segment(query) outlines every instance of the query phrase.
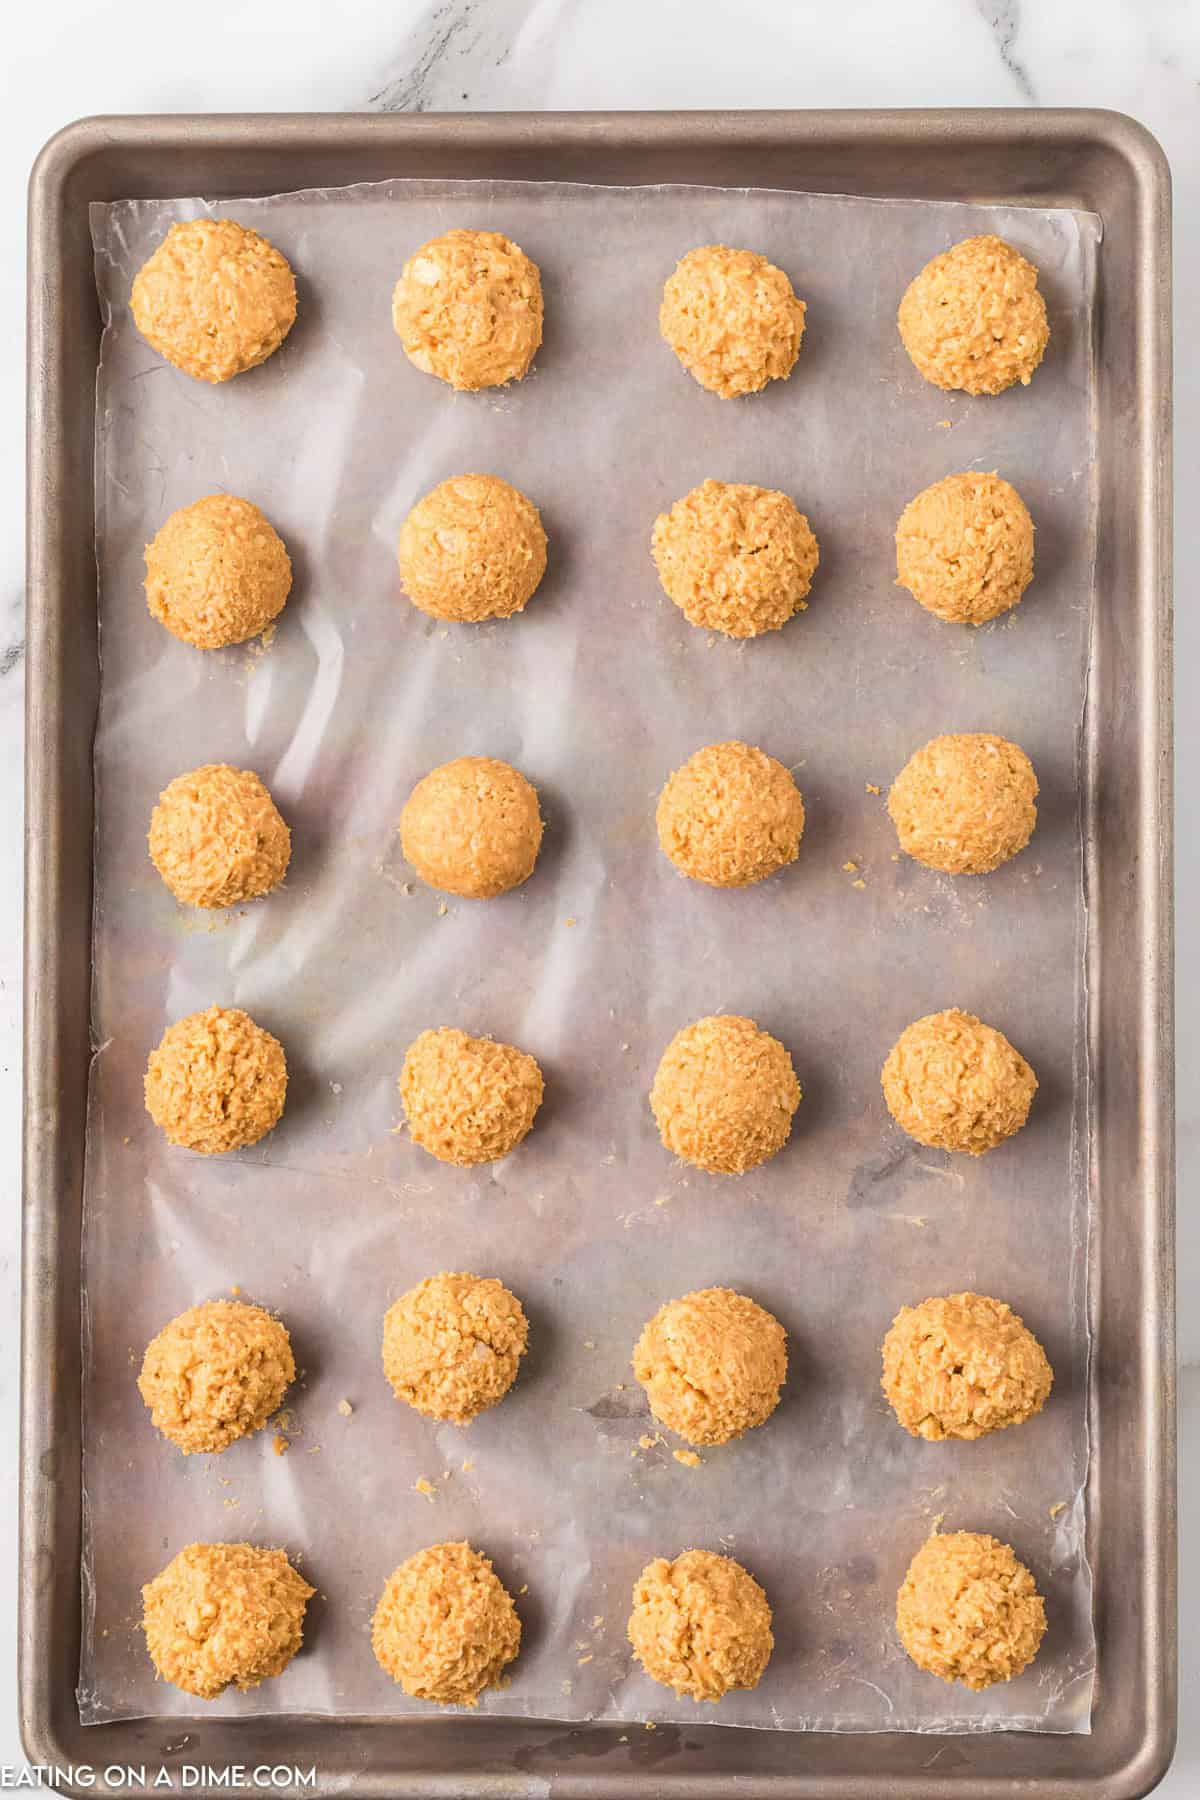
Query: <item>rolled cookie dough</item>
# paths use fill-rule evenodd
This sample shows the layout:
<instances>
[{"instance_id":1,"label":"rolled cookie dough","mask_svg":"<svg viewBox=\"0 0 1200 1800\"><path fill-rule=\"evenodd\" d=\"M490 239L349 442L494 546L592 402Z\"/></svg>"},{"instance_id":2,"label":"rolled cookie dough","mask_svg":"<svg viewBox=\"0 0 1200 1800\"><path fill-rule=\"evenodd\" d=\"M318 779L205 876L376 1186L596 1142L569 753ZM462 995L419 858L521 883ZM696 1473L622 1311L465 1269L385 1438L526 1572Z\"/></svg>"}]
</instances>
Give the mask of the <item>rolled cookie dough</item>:
<instances>
[{"instance_id":1,"label":"rolled cookie dough","mask_svg":"<svg viewBox=\"0 0 1200 1800\"><path fill-rule=\"evenodd\" d=\"M795 860L806 820L802 798L788 769L761 750L737 740L707 746L695 752L667 781L657 805L657 830L662 851L684 875L717 887L741 887L764 879Z\"/></svg>"},{"instance_id":2,"label":"rolled cookie dough","mask_svg":"<svg viewBox=\"0 0 1200 1800\"><path fill-rule=\"evenodd\" d=\"M198 219L174 224L133 280L130 309L139 332L164 358L197 380L218 384L263 362L280 346L295 322L297 307L295 279L286 258L259 233L226 219Z\"/></svg>"},{"instance_id":3,"label":"rolled cookie dough","mask_svg":"<svg viewBox=\"0 0 1200 1800\"><path fill-rule=\"evenodd\" d=\"M160 1677L183 1691L209 1701L233 1685L245 1691L282 1672L301 1646L306 1605L315 1591L291 1565L283 1549L262 1549L246 1543L194 1543L181 1550L157 1577L142 1588L143 1624L148 1652Z\"/></svg>"},{"instance_id":4,"label":"rolled cookie dough","mask_svg":"<svg viewBox=\"0 0 1200 1800\"><path fill-rule=\"evenodd\" d=\"M406 263L393 294L393 325L412 364L461 390L480 390L523 378L542 340L543 302L539 268L513 241L496 232L453 229L424 244Z\"/></svg>"},{"instance_id":5,"label":"rolled cookie dough","mask_svg":"<svg viewBox=\"0 0 1200 1800\"><path fill-rule=\"evenodd\" d=\"M241 643L261 634L281 612L293 584L291 562L282 540L255 504L232 495L215 493L175 512L167 519L145 551L145 592L150 613L177 638L198 648L213 649Z\"/></svg>"},{"instance_id":6,"label":"rolled cookie dough","mask_svg":"<svg viewBox=\"0 0 1200 1800\"><path fill-rule=\"evenodd\" d=\"M677 1033L662 1056L651 1090L650 1101L664 1147L686 1162L712 1173L741 1174L775 1155L787 1141L801 1092L787 1049L750 1019L733 1014L704 1017Z\"/></svg>"},{"instance_id":7,"label":"rolled cookie dough","mask_svg":"<svg viewBox=\"0 0 1200 1800\"><path fill-rule=\"evenodd\" d=\"M494 1571L490 1560L462 1541L438 1544L417 1553L399 1566L387 1581L373 1618L372 1647L382 1669L411 1697L444 1705L476 1705L481 1691L500 1685L504 1669L519 1653L522 1629L513 1601Z\"/></svg>"},{"instance_id":8,"label":"rolled cookie dough","mask_svg":"<svg viewBox=\"0 0 1200 1800\"><path fill-rule=\"evenodd\" d=\"M645 1326L633 1354L634 1375L646 1391L655 1420L695 1445L716 1445L725 1443L764 1423L776 1409L787 1370L786 1333L776 1317L745 1296L720 1286L696 1291L665 1304Z\"/></svg>"},{"instance_id":9,"label":"rolled cookie dough","mask_svg":"<svg viewBox=\"0 0 1200 1800\"><path fill-rule=\"evenodd\" d=\"M162 791L152 816L148 840L151 859L167 887L180 903L210 909L223 908L265 895L283 880L291 858L290 832L258 774L222 764L209 764L177 777Z\"/></svg>"},{"instance_id":10,"label":"rolled cookie dough","mask_svg":"<svg viewBox=\"0 0 1200 1800\"><path fill-rule=\"evenodd\" d=\"M882 1350L882 1388L900 1424L912 1435L933 1442L949 1439L972 1440L1025 1421L1039 1413L1050 1393L1053 1377L1044 1349L1018 1316L1003 1302L971 1291L926 1299L915 1307L902 1307L885 1337Z\"/></svg>"},{"instance_id":11,"label":"rolled cookie dough","mask_svg":"<svg viewBox=\"0 0 1200 1800\"><path fill-rule=\"evenodd\" d=\"M1036 825L1038 784L1030 759L1019 746L991 732L938 736L914 753L891 785L887 805L902 850L927 867L949 874L982 874L994 871L1026 847Z\"/></svg>"},{"instance_id":12,"label":"rolled cookie dough","mask_svg":"<svg viewBox=\"0 0 1200 1800\"><path fill-rule=\"evenodd\" d=\"M438 890L473 899L495 898L526 881L533 872L544 831L536 791L519 771L499 759L468 755L439 766L417 782L403 810L399 826L403 853L423 881Z\"/></svg>"},{"instance_id":13,"label":"rolled cookie dough","mask_svg":"<svg viewBox=\"0 0 1200 1800\"><path fill-rule=\"evenodd\" d=\"M1037 285L1037 269L1012 246L993 234L966 239L931 260L911 282L901 301L898 316L899 332L908 354L922 377L940 388L995 396L1017 382L1027 385L1042 359L1049 337L1046 307Z\"/></svg>"},{"instance_id":14,"label":"rolled cookie dough","mask_svg":"<svg viewBox=\"0 0 1200 1800\"><path fill-rule=\"evenodd\" d=\"M652 534L652 551L663 589L693 625L737 638L750 638L780 628L805 607L820 555L807 519L785 493L746 484L729 484L708 478L657 519Z\"/></svg>"},{"instance_id":15,"label":"rolled cookie dough","mask_svg":"<svg viewBox=\"0 0 1200 1800\"><path fill-rule=\"evenodd\" d=\"M908 1135L926 1146L978 1156L1000 1144L1024 1126L1038 1083L1031 1066L999 1031L957 1008L920 1018L904 1030L887 1058L881 1077L885 1099L894 1119Z\"/></svg>"},{"instance_id":16,"label":"rolled cookie dough","mask_svg":"<svg viewBox=\"0 0 1200 1800\"><path fill-rule=\"evenodd\" d=\"M398 558L403 588L414 605L431 616L457 622L477 622L493 618L507 618L522 611L542 580L547 563L547 540L537 508L524 494L501 479L492 475L466 474L445 480L419 501L406 518L399 537Z\"/></svg>"},{"instance_id":17,"label":"rolled cookie dough","mask_svg":"<svg viewBox=\"0 0 1200 1800\"><path fill-rule=\"evenodd\" d=\"M280 1043L242 1011L211 1006L170 1026L149 1059L144 1084L146 1109L172 1144L208 1155L251 1146L275 1127L283 1113L287 1084L286 1060Z\"/></svg>"},{"instance_id":18,"label":"rolled cookie dough","mask_svg":"<svg viewBox=\"0 0 1200 1800\"><path fill-rule=\"evenodd\" d=\"M514 1047L488 1038L475 1038L455 1028L443 1027L421 1033L406 1053L399 1084L402 1103L413 1141L441 1161L466 1167L497 1160L511 1152L528 1135L545 1092L542 1073L534 1057Z\"/></svg>"},{"instance_id":19,"label":"rolled cookie dough","mask_svg":"<svg viewBox=\"0 0 1200 1800\"><path fill-rule=\"evenodd\" d=\"M1017 490L994 473L966 472L947 476L919 493L906 507L896 526L897 585L908 589L925 609L947 622L980 625L1015 607L1034 576L1034 524Z\"/></svg>"},{"instance_id":20,"label":"rolled cookie dough","mask_svg":"<svg viewBox=\"0 0 1200 1800\"><path fill-rule=\"evenodd\" d=\"M974 1692L1018 1676L1035 1658L1046 1628L1045 1606L1031 1574L1009 1546L986 1534L957 1532L931 1536L914 1557L897 1598L896 1625L903 1646L917 1667L947 1682L959 1681Z\"/></svg>"},{"instance_id":21,"label":"rolled cookie dough","mask_svg":"<svg viewBox=\"0 0 1200 1800\"><path fill-rule=\"evenodd\" d=\"M155 1427L185 1453L219 1453L244 1436L261 1429L279 1406L296 1373L288 1331L281 1321L260 1307L230 1300L204 1302L175 1317L149 1342L137 1385Z\"/></svg>"},{"instance_id":22,"label":"rolled cookie dough","mask_svg":"<svg viewBox=\"0 0 1200 1800\"><path fill-rule=\"evenodd\" d=\"M425 1279L395 1301L385 1314L383 1330L383 1369L396 1397L429 1417L463 1426L505 1396L515 1379L527 1343L528 1322L518 1299L495 1278L481 1278L469 1273L444 1273Z\"/></svg>"},{"instance_id":23,"label":"rolled cookie dough","mask_svg":"<svg viewBox=\"0 0 1200 1800\"><path fill-rule=\"evenodd\" d=\"M722 397L736 397L762 390L771 380L787 378L796 363L805 326L805 304L795 296L787 275L758 253L715 244L694 249L682 258L665 284L659 318L661 334L683 366L700 385Z\"/></svg>"},{"instance_id":24,"label":"rolled cookie dough","mask_svg":"<svg viewBox=\"0 0 1200 1800\"><path fill-rule=\"evenodd\" d=\"M695 1701L717 1702L731 1690L756 1688L774 1648L771 1609L761 1585L736 1561L704 1550L688 1550L671 1562L659 1557L646 1566L635 1585L627 1635L636 1656L650 1678Z\"/></svg>"}]
</instances>

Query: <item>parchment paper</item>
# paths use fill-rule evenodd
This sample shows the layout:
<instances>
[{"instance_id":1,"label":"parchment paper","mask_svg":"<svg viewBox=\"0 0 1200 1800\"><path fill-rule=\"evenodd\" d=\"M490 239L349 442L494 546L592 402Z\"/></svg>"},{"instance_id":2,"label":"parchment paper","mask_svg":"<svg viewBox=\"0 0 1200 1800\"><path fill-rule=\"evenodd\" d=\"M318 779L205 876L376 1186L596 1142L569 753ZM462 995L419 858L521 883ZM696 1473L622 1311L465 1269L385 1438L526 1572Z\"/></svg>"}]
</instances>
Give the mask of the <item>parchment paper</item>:
<instances>
[{"instance_id":1,"label":"parchment paper","mask_svg":"<svg viewBox=\"0 0 1200 1800\"><path fill-rule=\"evenodd\" d=\"M1078 799L1093 549L1091 303L1099 223L1089 215L755 192L399 182L229 204L125 202L93 209L103 337L97 449L102 683L97 765L94 1063L86 1189L85 1637L78 1699L84 1720L214 1711L156 1681L140 1635L140 1586L189 1540L235 1538L288 1546L316 1585L303 1651L281 1679L215 1704L219 1713L421 1714L374 1664L368 1621L391 1568L422 1545L466 1534L519 1596L525 1638L511 1684L480 1710L563 1719L626 1718L841 1730L1089 1730L1094 1655L1082 1498L1087 1469L1085 926ZM132 275L174 218L223 212L265 230L298 271L300 320L279 355L225 387L205 388L164 364L138 337L126 308ZM778 634L741 646L694 631L660 593L647 544L656 513L708 475L783 487L811 518L822 552L809 610ZM900 1304L968 1286L1009 1299L1046 1344L1057 1380L1037 1420L974 1445L927 1446L899 1430L879 1394L879 1342ZM686 1468L659 1442L628 1360L641 1325L666 1298L712 1282L744 1289L780 1315L791 1337L789 1388L770 1425ZM409 366L390 327L389 291L410 250L455 223L505 229L540 263L547 336L532 376L507 392L459 396ZM269 1430L218 1458L184 1458L153 1432L134 1383L145 1342L174 1312L234 1288L285 1317L302 1371L278 1456ZM1049 354L1032 387L991 400L941 395L910 368L893 326L900 291L930 254L983 229L1010 237L1039 263L1053 323ZM670 1162L645 1101L660 1052L679 1025L718 1009L748 1013L790 1046L805 1095L788 1149L743 1180L713 1179ZM894 1597L910 1557L936 1523L998 1533L1029 1562L1048 1601L1049 1635L1026 1677L978 1697L915 1671L894 1638ZM470 469L505 475L542 507L552 550L545 585L521 619L480 629L434 625L400 596L393 547L406 510L441 477ZM171 510L219 488L255 499L286 538L298 577L273 645L205 655L174 641L147 615L141 550ZM624 1635L632 1581L649 1557L696 1545L732 1552L763 1581L775 1610L776 1652L760 1688L699 1711L632 1666ZM463 1268L500 1275L528 1308L532 1345L514 1393L465 1432L437 1427L393 1401L379 1365L380 1318L392 1298L428 1272ZM1028 748L1043 783L1039 829L1029 851L987 880L946 880L898 857L883 800L906 756L935 732L995 728ZM1038 578L1015 615L977 633L940 624L893 585L892 527L906 500L942 473L997 468L1019 486L1037 522ZM722 893L682 881L657 851L653 804L663 780L695 747L730 735L759 744L796 769L809 817L799 862L757 889ZM810 313L796 374L758 398L723 403L684 376L655 329L661 284L680 253L712 240L758 247L789 272ZM913 1017L956 1003L1002 1027L1036 1067L1042 1086L1027 1130L980 1163L920 1149L890 1124L877 1079L889 1045ZM211 1160L167 1147L142 1109L144 1061L169 1021L213 1002L242 1006L284 1041L292 1080L283 1124L249 1153ZM549 827L535 879L501 901L448 904L410 879L395 827L412 782L447 757L483 751L515 762L538 786ZM212 919L177 908L146 858L147 819L167 780L210 759L258 769L294 830L287 887L264 903ZM497 1035L535 1052L547 1075L547 1103L527 1144L500 1166L473 1173L440 1166L398 1133L397 1074L408 1042L439 1022Z\"/></svg>"}]
</instances>

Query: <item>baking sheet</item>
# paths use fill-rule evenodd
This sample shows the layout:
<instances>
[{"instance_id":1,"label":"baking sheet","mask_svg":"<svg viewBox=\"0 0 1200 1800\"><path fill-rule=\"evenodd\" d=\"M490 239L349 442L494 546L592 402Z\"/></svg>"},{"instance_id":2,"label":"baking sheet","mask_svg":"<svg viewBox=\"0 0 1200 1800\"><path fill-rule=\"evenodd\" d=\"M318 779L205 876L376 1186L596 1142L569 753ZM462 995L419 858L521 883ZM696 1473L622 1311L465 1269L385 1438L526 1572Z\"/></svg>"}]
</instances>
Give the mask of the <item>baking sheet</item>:
<instances>
[{"instance_id":1,"label":"baking sheet","mask_svg":"<svg viewBox=\"0 0 1200 1800\"><path fill-rule=\"evenodd\" d=\"M520 1595L526 1642L511 1681L481 1712L854 1730L1089 1729L1094 1651L1083 1530L1087 1464L1085 928L1077 783L1091 597L1093 405L1090 321L1098 220L1084 214L720 190L400 182L230 204L130 202L92 209L105 329L97 414L102 683L97 769L94 1063L85 1200L85 1630L79 1694L82 1718L270 1712L431 1716L382 1677L369 1650L369 1616L391 1567L425 1543L467 1534ZM155 1681L137 1628L140 1586L186 1541L229 1537L288 1545L317 1587L302 1653L280 1680L207 1707ZM172 219L212 210L263 228L298 270L301 318L280 354L223 389L192 384L142 344L125 310L131 277ZM741 646L694 631L660 593L647 546L654 515L708 474L786 488L812 520L823 554L808 610L782 633ZM878 1392L878 1344L899 1304L964 1286L1007 1297L1047 1345L1057 1384L1043 1416L979 1445L925 1446L899 1431ZM389 290L413 246L457 223L508 230L542 266L547 333L533 376L506 393L459 397L409 367L390 329ZM788 1326L792 1376L770 1426L685 1468L656 1434L627 1362L641 1324L666 1297L717 1281L751 1292ZM134 1384L144 1343L175 1311L235 1286L286 1318L303 1372L280 1457L267 1432L217 1458L184 1460L152 1432ZM1054 335L1033 387L995 400L942 395L916 377L894 335L897 296L928 255L979 229L1008 235L1040 264ZM1046 1592L1051 1627L1035 1668L1005 1689L975 1697L917 1673L894 1641L893 1597L912 1553L937 1521L1011 1540ZM736 1183L671 1164L644 1099L661 1049L681 1023L716 1009L747 1012L789 1044L805 1094L789 1148ZM431 623L399 596L393 545L407 508L438 479L469 468L504 474L538 501L551 539L550 574L522 619L472 630ZM221 487L258 501L289 543L297 584L271 647L198 654L153 626L140 593L142 547L171 509ZM949 729L998 729L1029 749L1043 785L1039 831L1029 852L985 882L954 882L899 860L880 795L913 747ZM698 1544L730 1551L763 1580L776 1612L776 1652L760 1688L699 1711L644 1678L623 1641L630 1587L645 1560ZM531 1315L532 1345L514 1394L463 1434L396 1405L379 1368L379 1322L390 1299L429 1271L465 1267L502 1276ZM974 634L945 628L892 586L891 529L906 499L941 473L997 467L1025 494L1038 527L1038 578L1016 615ZM652 811L661 781L697 745L737 734L795 767L809 815L800 861L761 888L725 895L682 882L657 852ZM654 329L661 280L688 247L717 240L759 247L788 270L810 313L796 375L751 401L723 403L684 377ZM910 1018L952 1003L977 1011L1014 1038L1043 1084L1028 1128L976 1165L913 1146L890 1124L877 1087L882 1057ZM166 1148L141 1108L144 1059L169 1021L213 1001L243 1006L284 1041L292 1077L285 1121L261 1146L219 1162ZM148 813L169 778L208 759L257 768L294 829L292 873L269 901L213 921L176 908L144 855ZM394 830L408 788L435 762L473 751L506 757L538 785L549 829L528 886L485 907L441 899L410 880ZM398 1134L395 1081L407 1042L436 1022L495 1033L536 1053L548 1080L536 1132L505 1164L474 1174L438 1166Z\"/></svg>"}]
</instances>

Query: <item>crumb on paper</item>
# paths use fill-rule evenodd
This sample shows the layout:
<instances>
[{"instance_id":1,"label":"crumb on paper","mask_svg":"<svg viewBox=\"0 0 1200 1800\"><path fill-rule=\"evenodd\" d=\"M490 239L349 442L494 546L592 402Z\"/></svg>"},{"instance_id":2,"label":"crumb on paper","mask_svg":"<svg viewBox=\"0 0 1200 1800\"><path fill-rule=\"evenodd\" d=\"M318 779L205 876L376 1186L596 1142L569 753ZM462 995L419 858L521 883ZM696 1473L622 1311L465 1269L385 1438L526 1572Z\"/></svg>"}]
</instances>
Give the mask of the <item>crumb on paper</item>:
<instances>
[{"instance_id":1,"label":"crumb on paper","mask_svg":"<svg viewBox=\"0 0 1200 1800\"><path fill-rule=\"evenodd\" d=\"M702 1460L696 1452L689 1450L678 1449L673 1452L674 1460L682 1465L693 1469L701 1466Z\"/></svg>"},{"instance_id":2,"label":"crumb on paper","mask_svg":"<svg viewBox=\"0 0 1200 1800\"><path fill-rule=\"evenodd\" d=\"M469 1473L474 1467L474 1463L471 1459L463 1460L461 1467L463 1473Z\"/></svg>"},{"instance_id":3,"label":"crumb on paper","mask_svg":"<svg viewBox=\"0 0 1200 1800\"><path fill-rule=\"evenodd\" d=\"M937 428L948 430L952 428L952 421L948 418L943 418L937 422Z\"/></svg>"},{"instance_id":4,"label":"crumb on paper","mask_svg":"<svg viewBox=\"0 0 1200 1800\"><path fill-rule=\"evenodd\" d=\"M577 917L572 915L567 917L564 922L567 928L571 928L577 925L578 921Z\"/></svg>"},{"instance_id":5,"label":"crumb on paper","mask_svg":"<svg viewBox=\"0 0 1200 1800\"><path fill-rule=\"evenodd\" d=\"M669 1204L672 1198L671 1193L663 1193L656 1196L654 1202L655 1206L660 1208Z\"/></svg>"},{"instance_id":6,"label":"crumb on paper","mask_svg":"<svg viewBox=\"0 0 1200 1800\"><path fill-rule=\"evenodd\" d=\"M853 873L857 871L858 865L854 860L848 860L842 864L842 872Z\"/></svg>"},{"instance_id":7,"label":"crumb on paper","mask_svg":"<svg viewBox=\"0 0 1200 1800\"><path fill-rule=\"evenodd\" d=\"M866 886L865 879L859 878L854 880L851 884L852 887L859 890L865 890Z\"/></svg>"},{"instance_id":8,"label":"crumb on paper","mask_svg":"<svg viewBox=\"0 0 1200 1800\"><path fill-rule=\"evenodd\" d=\"M618 1393L622 1393L626 1391L626 1384L622 1383L617 1383L614 1390Z\"/></svg>"},{"instance_id":9,"label":"crumb on paper","mask_svg":"<svg viewBox=\"0 0 1200 1800\"><path fill-rule=\"evenodd\" d=\"M866 793L876 796L880 796L882 788L878 785L870 782L865 783Z\"/></svg>"},{"instance_id":10,"label":"crumb on paper","mask_svg":"<svg viewBox=\"0 0 1200 1800\"><path fill-rule=\"evenodd\" d=\"M652 1434L644 1433L639 1437L638 1444L642 1450L649 1450L663 1444L665 1441L660 1434Z\"/></svg>"},{"instance_id":11,"label":"crumb on paper","mask_svg":"<svg viewBox=\"0 0 1200 1800\"><path fill-rule=\"evenodd\" d=\"M413 1483L414 1491L424 1496L432 1503L435 1498L436 1490L432 1482L424 1477L420 1477Z\"/></svg>"},{"instance_id":12,"label":"crumb on paper","mask_svg":"<svg viewBox=\"0 0 1200 1800\"><path fill-rule=\"evenodd\" d=\"M586 1339L583 1342L583 1348L587 1351L594 1351L596 1346L594 1340Z\"/></svg>"},{"instance_id":13,"label":"crumb on paper","mask_svg":"<svg viewBox=\"0 0 1200 1800\"><path fill-rule=\"evenodd\" d=\"M600 1629L604 1623L604 1619L603 1615L595 1615L591 1622L591 1630L595 1631Z\"/></svg>"},{"instance_id":14,"label":"crumb on paper","mask_svg":"<svg viewBox=\"0 0 1200 1800\"><path fill-rule=\"evenodd\" d=\"M577 1666L582 1667L593 1660L593 1654L590 1652L579 1656L577 1660Z\"/></svg>"},{"instance_id":15,"label":"crumb on paper","mask_svg":"<svg viewBox=\"0 0 1200 1800\"><path fill-rule=\"evenodd\" d=\"M651 1732L655 1730L657 1725L652 1721L646 1721L644 1725L644 1729Z\"/></svg>"},{"instance_id":16,"label":"crumb on paper","mask_svg":"<svg viewBox=\"0 0 1200 1800\"><path fill-rule=\"evenodd\" d=\"M524 1583L518 1591L518 1597L520 1597L528 1594L529 1590L528 1583Z\"/></svg>"},{"instance_id":17,"label":"crumb on paper","mask_svg":"<svg viewBox=\"0 0 1200 1800\"><path fill-rule=\"evenodd\" d=\"M935 1535L940 1532L946 1516L944 1511L935 1514L931 1522L930 1531L930 1535Z\"/></svg>"},{"instance_id":18,"label":"crumb on paper","mask_svg":"<svg viewBox=\"0 0 1200 1800\"><path fill-rule=\"evenodd\" d=\"M231 1285L229 1292L232 1296L236 1297L240 1296L242 1292L242 1288L240 1284L236 1283Z\"/></svg>"},{"instance_id":19,"label":"crumb on paper","mask_svg":"<svg viewBox=\"0 0 1200 1800\"><path fill-rule=\"evenodd\" d=\"M448 904L444 900L439 902L437 909L437 916L442 917L447 916L449 912Z\"/></svg>"},{"instance_id":20,"label":"crumb on paper","mask_svg":"<svg viewBox=\"0 0 1200 1800\"><path fill-rule=\"evenodd\" d=\"M1052 1520L1056 1520L1067 1508L1068 1503L1065 1501L1059 1501L1050 1506L1049 1510L1049 1516Z\"/></svg>"},{"instance_id":21,"label":"crumb on paper","mask_svg":"<svg viewBox=\"0 0 1200 1800\"><path fill-rule=\"evenodd\" d=\"M344 1398L337 1403L337 1411L343 1417L348 1418L352 1416L354 1411L353 1405L348 1399Z\"/></svg>"},{"instance_id":22,"label":"crumb on paper","mask_svg":"<svg viewBox=\"0 0 1200 1800\"><path fill-rule=\"evenodd\" d=\"M900 861L900 854L897 852L892 852L890 859L892 862L897 863Z\"/></svg>"},{"instance_id":23,"label":"crumb on paper","mask_svg":"<svg viewBox=\"0 0 1200 1800\"><path fill-rule=\"evenodd\" d=\"M285 1454L290 1447L290 1440L280 1432L276 1432L272 1442L273 1453L277 1456L281 1456Z\"/></svg>"},{"instance_id":24,"label":"crumb on paper","mask_svg":"<svg viewBox=\"0 0 1200 1800\"><path fill-rule=\"evenodd\" d=\"M128 1147L132 1141L130 1136L126 1136L121 1140L124 1146Z\"/></svg>"}]
</instances>

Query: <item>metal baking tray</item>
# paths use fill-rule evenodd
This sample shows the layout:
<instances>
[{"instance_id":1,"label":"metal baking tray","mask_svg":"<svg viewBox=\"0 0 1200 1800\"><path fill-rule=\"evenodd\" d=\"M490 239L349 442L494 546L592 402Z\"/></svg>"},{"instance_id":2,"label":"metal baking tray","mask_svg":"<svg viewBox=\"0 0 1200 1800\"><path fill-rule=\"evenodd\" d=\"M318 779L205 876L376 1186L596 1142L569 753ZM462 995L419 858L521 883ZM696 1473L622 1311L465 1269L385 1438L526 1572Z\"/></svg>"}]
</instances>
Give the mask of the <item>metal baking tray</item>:
<instances>
[{"instance_id":1,"label":"metal baking tray","mask_svg":"<svg viewBox=\"0 0 1200 1800\"><path fill-rule=\"evenodd\" d=\"M92 119L70 126L45 147L30 189L27 803L23 1389L21 1465L20 1712L27 1753L38 1764L165 1767L179 1790L183 1767L316 1766L318 1791L400 1796L763 1796L765 1800L995 1800L1004 1793L1132 1800L1152 1787L1170 1760L1176 1713L1171 925L1170 281L1169 172L1156 142L1130 118L1097 111L957 111L563 115L299 115ZM754 1732L699 1724L647 1732L500 1719L379 1720L287 1718L80 1725L74 1695L80 1644L80 1214L89 1042L93 734L98 694L93 507L94 386L100 327L87 216L90 201L167 195L246 196L399 176L532 178L619 184L678 182L1089 208L1104 222L1097 295L1099 544L1085 734L1089 1035L1095 1097L1090 1176L1097 1210L1089 1277L1095 1352L1090 1401L1089 1555L1094 1570L1099 1683L1090 1736L1007 1733L953 1737Z\"/></svg>"}]
</instances>

